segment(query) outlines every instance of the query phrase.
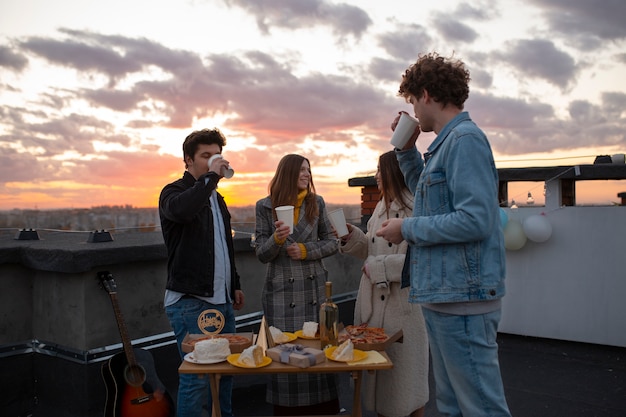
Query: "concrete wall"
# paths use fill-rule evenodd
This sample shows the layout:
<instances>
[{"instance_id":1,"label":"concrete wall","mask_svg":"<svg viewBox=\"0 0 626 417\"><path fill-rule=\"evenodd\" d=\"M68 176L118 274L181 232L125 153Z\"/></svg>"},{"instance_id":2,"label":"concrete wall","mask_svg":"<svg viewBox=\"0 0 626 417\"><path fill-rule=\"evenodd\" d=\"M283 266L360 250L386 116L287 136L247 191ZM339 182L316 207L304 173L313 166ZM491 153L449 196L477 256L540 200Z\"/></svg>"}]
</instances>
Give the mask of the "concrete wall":
<instances>
[{"instance_id":1,"label":"concrete wall","mask_svg":"<svg viewBox=\"0 0 626 417\"><path fill-rule=\"evenodd\" d=\"M41 232L41 241L0 240L0 280L6 290L0 293L0 346L18 343L34 339L81 351L91 351L119 343L120 337L109 294L99 284L97 273L104 270L110 271L117 285L117 296L121 312L131 338L138 339L171 331L162 306L166 279L166 254L160 232L114 235L114 242L86 243L81 237L74 234L48 234ZM249 243L249 237L237 240L236 263L246 297L245 308L237 312L238 316L261 311L261 296L266 266L258 261ZM337 254L324 260L336 294L353 291L358 288L361 262L352 257Z\"/></svg>"},{"instance_id":2,"label":"concrete wall","mask_svg":"<svg viewBox=\"0 0 626 417\"><path fill-rule=\"evenodd\" d=\"M604 207L567 207L551 210L539 207L507 210L510 217L522 221L532 215L544 212L552 227L552 235L546 242L540 243L529 241L518 251L507 250L507 294L503 300L503 312L500 331L505 333L626 347L626 304L624 300L626 293L626 206L608 206Z\"/></svg>"},{"instance_id":3,"label":"concrete wall","mask_svg":"<svg viewBox=\"0 0 626 417\"><path fill-rule=\"evenodd\" d=\"M139 232L114 234L111 242L89 243L85 234L39 231L40 240L26 241L15 240L13 234L0 232L0 282L4 289L0 294L0 393L0 415L75 416L100 416L104 407L105 389L100 373L102 363L121 350L121 338L109 295L100 285L97 275L99 271L110 271L116 283L119 307L133 345L149 349L156 358L157 371L165 385L175 391L179 361L174 339L162 304L166 278L166 253L161 232ZM236 237L236 263L246 297L246 307L236 313L239 318L261 311L261 292L264 280L265 266L256 258L248 236ZM355 291L358 287L361 262L352 257L337 254L325 260L336 294Z\"/></svg>"}]
</instances>

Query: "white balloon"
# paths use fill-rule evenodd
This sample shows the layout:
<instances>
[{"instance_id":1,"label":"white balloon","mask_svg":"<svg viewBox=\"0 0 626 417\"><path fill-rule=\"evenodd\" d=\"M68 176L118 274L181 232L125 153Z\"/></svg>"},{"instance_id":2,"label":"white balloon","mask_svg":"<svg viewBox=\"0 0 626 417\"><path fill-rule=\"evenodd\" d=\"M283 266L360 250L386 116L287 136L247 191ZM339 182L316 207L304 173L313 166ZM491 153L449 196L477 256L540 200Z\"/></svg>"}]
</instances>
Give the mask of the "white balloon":
<instances>
[{"instance_id":1,"label":"white balloon","mask_svg":"<svg viewBox=\"0 0 626 417\"><path fill-rule=\"evenodd\" d=\"M525 219L523 225L523 230L527 237L529 239L534 242L538 242L539 243L547 241L551 236L552 232L552 228L550 223L547 218L543 213L538 215L533 215Z\"/></svg>"},{"instance_id":2,"label":"white balloon","mask_svg":"<svg viewBox=\"0 0 626 417\"><path fill-rule=\"evenodd\" d=\"M503 208L499 208L500 220L503 231L505 227L508 222L508 215L504 209Z\"/></svg>"},{"instance_id":3,"label":"white balloon","mask_svg":"<svg viewBox=\"0 0 626 417\"><path fill-rule=\"evenodd\" d=\"M527 240L527 236L525 234L521 223L516 219L509 219L504 229L504 238L505 248L509 250L518 250L522 248L525 244Z\"/></svg>"}]
</instances>

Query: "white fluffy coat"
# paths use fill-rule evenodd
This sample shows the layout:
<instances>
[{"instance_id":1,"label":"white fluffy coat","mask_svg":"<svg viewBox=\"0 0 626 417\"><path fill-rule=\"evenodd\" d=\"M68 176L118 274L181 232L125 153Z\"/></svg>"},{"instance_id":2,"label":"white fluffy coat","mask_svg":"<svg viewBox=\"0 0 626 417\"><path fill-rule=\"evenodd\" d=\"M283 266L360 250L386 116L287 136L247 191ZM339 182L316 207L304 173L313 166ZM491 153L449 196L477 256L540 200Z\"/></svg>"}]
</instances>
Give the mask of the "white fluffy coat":
<instances>
[{"instance_id":1,"label":"white fluffy coat","mask_svg":"<svg viewBox=\"0 0 626 417\"><path fill-rule=\"evenodd\" d=\"M347 243L340 246L340 252L352 255L365 260L368 265L370 276L362 274L354 314L354 324L368 323L372 327L383 327L388 335L402 329L403 333L403 343L393 343L386 352L394 364L393 369L364 374L363 391L364 407L387 417L397 417L406 416L415 410L425 405L429 398L428 377L428 340L420 305L408 303L409 287L401 289L401 274L408 243L403 242L399 245L391 244L382 238L375 235L376 231L387 218L384 203L380 201L367 225L367 233L362 232L358 227L354 227ZM411 207L401 210L396 203L392 202L388 216L403 218L411 215L413 196L407 192L404 197Z\"/></svg>"}]
</instances>

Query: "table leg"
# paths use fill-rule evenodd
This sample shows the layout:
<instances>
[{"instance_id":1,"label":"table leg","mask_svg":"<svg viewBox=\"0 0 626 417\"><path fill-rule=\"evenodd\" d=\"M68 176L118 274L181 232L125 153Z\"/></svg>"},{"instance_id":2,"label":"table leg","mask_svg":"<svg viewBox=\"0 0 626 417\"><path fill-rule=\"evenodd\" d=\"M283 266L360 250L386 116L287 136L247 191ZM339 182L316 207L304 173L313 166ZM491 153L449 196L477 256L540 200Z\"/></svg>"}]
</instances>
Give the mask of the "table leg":
<instances>
[{"instance_id":1,"label":"table leg","mask_svg":"<svg viewBox=\"0 0 626 417\"><path fill-rule=\"evenodd\" d=\"M219 384L220 374L209 374L210 382L210 387L212 399L212 417L221 417L221 409L219 399Z\"/></svg>"},{"instance_id":2,"label":"table leg","mask_svg":"<svg viewBox=\"0 0 626 417\"><path fill-rule=\"evenodd\" d=\"M361 417L362 413L361 408L361 404L360 395L361 391L362 371L353 371L352 376L354 383L353 404L351 417Z\"/></svg>"}]
</instances>

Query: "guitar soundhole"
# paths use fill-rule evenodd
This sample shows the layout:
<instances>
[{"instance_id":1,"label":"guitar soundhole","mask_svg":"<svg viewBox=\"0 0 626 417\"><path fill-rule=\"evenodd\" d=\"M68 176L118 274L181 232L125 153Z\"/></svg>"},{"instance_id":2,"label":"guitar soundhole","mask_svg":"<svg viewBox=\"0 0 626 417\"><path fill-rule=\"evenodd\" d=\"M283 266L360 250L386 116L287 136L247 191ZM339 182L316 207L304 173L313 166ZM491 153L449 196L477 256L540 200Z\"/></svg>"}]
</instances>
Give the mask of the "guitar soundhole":
<instances>
[{"instance_id":1,"label":"guitar soundhole","mask_svg":"<svg viewBox=\"0 0 626 417\"><path fill-rule=\"evenodd\" d=\"M132 386L141 386L145 382L146 378L146 374L144 368L140 365L130 365L125 367L124 373L124 377L127 383Z\"/></svg>"}]
</instances>

